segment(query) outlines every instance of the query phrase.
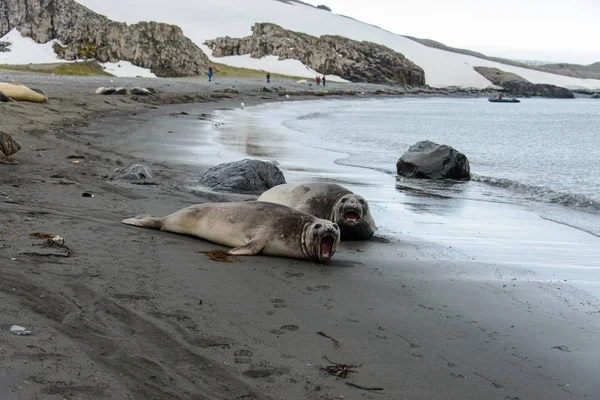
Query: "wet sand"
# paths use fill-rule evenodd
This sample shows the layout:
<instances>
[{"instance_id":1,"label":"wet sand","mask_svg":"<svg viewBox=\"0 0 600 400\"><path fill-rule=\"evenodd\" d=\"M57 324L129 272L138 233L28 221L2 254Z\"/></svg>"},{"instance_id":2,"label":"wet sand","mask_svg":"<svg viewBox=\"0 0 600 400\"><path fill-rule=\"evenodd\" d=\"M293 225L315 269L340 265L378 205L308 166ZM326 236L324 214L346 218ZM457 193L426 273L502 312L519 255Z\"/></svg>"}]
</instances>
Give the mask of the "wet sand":
<instances>
[{"instance_id":1,"label":"wet sand","mask_svg":"<svg viewBox=\"0 0 600 400\"><path fill-rule=\"evenodd\" d=\"M23 143L16 166L0 165L0 300L3 306L0 321L0 384L6 399L120 398L160 399L594 399L600 389L596 376L599 355L600 305L578 285L547 280L517 263L500 265L468 259L449 260L448 250L423 241L389 240L343 244L329 264L261 256L239 257L236 263L215 263L199 252L222 248L194 238L121 225L121 219L143 213L162 215L207 199L185 189L211 164L165 161L166 146L132 146L125 136L144 133L150 139L178 135L163 121L187 119L169 114L197 109L198 115L244 102L261 102L260 83L229 99L213 102L211 91L176 81L149 81L163 93L152 105L127 98L95 97L88 92L103 81L62 79L60 89L51 82L38 84L54 98L46 105L0 104L4 129ZM115 170L134 162L147 162L157 174L156 185L137 186L115 179ZM30 234L36 232L54 233L64 237L73 254L67 258L64 249L43 249ZM357 366L344 378L332 376L321 369L331 364L324 355L334 362ZM12 323L32 328L34 336L13 336L7 331ZM164 106L160 103L202 99L192 106ZM37 84L47 77L20 77L23 83ZM72 164L71 155L83 156L78 165ZM316 333L320 331L336 339L339 345ZM131 80L141 87L150 82ZM83 191L95 196L82 198Z\"/></svg>"}]
</instances>

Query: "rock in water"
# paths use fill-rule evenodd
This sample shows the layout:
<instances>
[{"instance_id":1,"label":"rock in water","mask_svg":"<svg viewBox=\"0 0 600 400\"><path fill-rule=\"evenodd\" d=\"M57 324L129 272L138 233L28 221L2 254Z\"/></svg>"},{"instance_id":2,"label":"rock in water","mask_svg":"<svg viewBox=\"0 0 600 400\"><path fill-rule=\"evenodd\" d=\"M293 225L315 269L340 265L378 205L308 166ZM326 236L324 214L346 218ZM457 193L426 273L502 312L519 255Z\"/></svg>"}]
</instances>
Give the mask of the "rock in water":
<instances>
[{"instance_id":1,"label":"rock in water","mask_svg":"<svg viewBox=\"0 0 600 400\"><path fill-rule=\"evenodd\" d=\"M470 180L470 167L467 157L450 146L442 145L429 141L421 141L410 147L407 152L403 154L397 163L397 173L402 176L410 178L429 179L445 179L466 180Z\"/></svg>"},{"instance_id":2,"label":"rock in water","mask_svg":"<svg viewBox=\"0 0 600 400\"><path fill-rule=\"evenodd\" d=\"M152 172L150 168L142 164L134 164L124 169L119 179L130 181L136 184L145 184L153 182L153 176Z\"/></svg>"},{"instance_id":3,"label":"rock in water","mask_svg":"<svg viewBox=\"0 0 600 400\"><path fill-rule=\"evenodd\" d=\"M280 169L272 163L256 160L245 159L243 160L219 165L209 169L200 179L200 183L217 191L229 191L241 193L261 193L277 185L286 183L284 176Z\"/></svg>"}]
</instances>

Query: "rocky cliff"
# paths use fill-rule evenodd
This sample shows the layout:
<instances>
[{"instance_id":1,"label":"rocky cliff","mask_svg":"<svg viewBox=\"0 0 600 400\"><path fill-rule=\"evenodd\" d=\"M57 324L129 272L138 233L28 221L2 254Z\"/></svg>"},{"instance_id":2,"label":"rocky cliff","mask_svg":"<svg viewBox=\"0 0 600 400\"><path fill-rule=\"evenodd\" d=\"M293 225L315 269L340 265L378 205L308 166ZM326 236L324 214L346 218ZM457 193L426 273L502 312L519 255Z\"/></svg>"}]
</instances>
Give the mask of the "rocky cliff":
<instances>
[{"instance_id":1,"label":"rocky cliff","mask_svg":"<svg viewBox=\"0 0 600 400\"><path fill-rule=\"evenodd\" d=\"M322 74L336 75L353 82L363 82L387 84L425 85L425 75L423 70L400 54L387 47L373 43L355 41L341 36L327 35L319 37L312 36L302 33L286 30L277 25L268 23L258 23L252 27L253 35L245 38L237 38L223 37L205 42L212 50L215 57L233 56L249 54L254 58L260 58L270 55L278 56L280 60L289 59L297 59L307 66Z\"/></svg>"},{"instance_id":2,"label":"rocky cliff","mask_svg":"<svg viewBox=\"0 0 600 400\"><path fill-rule=\"evenodd\" d=\"M574 98L574 94L569 90L565 88L553 85L545 84L533 84L520 76L513 73L509 73L496 68L482 67L474 67L474 69L494 84L503 88L505 92L513 96L535 96L553 98Z\"/></svg>"},{"instance_id":3,"label":"rocky cliff","mask_svg":"<svg viewBox=\"0 0 600 400\"><path fill-rule=\"evenodd\" d=\"M0 52L9 52L10 50L11 43L7 41L4 41L0 40Z\"/></svg>"},{"instance_id":4,"label":"rocky cliff","mask_svg":"<svg viewBox=\"0 0 600 400\"><path fill-rule=\"evenodd\" d=\"M57 38L64 46L55 45L55 50L60 57L71 60L76 59L93 58L101 62L115 62L119 60L129 61L138 66L148 68L157 75L166 77L204 74L209 63L208 58L191 40L184 36L182 31L179 27L162 23L146 22L130 25L113 21L88 9L72 0L0 0L0 38L15 27L25 36L30 37L38 43L44 43Z\"/></svg>"}]
</instances>

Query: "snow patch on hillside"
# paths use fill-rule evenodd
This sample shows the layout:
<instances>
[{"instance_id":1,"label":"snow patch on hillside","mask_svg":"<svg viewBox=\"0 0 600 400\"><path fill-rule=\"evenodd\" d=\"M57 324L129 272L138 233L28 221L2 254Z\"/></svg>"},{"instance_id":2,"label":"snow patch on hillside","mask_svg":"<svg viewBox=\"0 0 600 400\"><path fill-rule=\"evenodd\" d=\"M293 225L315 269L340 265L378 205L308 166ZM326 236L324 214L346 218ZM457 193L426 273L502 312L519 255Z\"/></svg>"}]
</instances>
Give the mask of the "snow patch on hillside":
<instances>
[{"instance_id":1,"label":"snow patch on hillside","mask_svg":"<svg viewBox=\"0 0 600 400\"><path fill-rule=\"evenodd\" d=\"M52 47L54 43L60 43L56 40L43 44L38 44L33 39L21 36L20 32L16 29L13 29L0 39L0 40L11 42L10 51L6 52L0 53L0 64L8 64L12 65L19 64L35 64L48 63L67 62L64 60L58 59Z\"/></svg>"},{"instance_id":2,"label":"snow patch on hillside","mask_svg":"<svg viewBox=\"0 0 600 400\"><path fill-rule=\"evenodd\" d=\"M108 62L99 64L104 68L105 72L109 73L117 77L150 77L154 78L157 76L148 69L140 67L134 65L130 62L126 61L118 61L120 62L112 63Z\"/></svg>"},{"instance_id":3,"label":"snow patch on hillside","mask_svg":"<svg viewBox=\"0 0 600 400\"><path fill-rule=\"evenodd\" d=\"M62 45L57 39L43 44L36 43L33 39L21 36L20 32L15 28L0 39L12 43L9 52L4 52L0 53L0 64L16 65L60 63L77 62L75 61L68 61L58 58L52 47L56 43ZM157 77L150 70L135 66L129 62L124 61L120 61L116 63L107 63L101 64L107 72L118 77Z\"/></svg>"},{"instance_id":4,"label":"snow patch on hillside","mask_svg":"<svg viewBox=\"0 0 600 400\"><path fill-rule=\"evenodd\" d=\"M281 60L276 56L267 56L260 59L251 58L250 55L234 56L222 57L218 58L212 57L212 51L204 44L201 48L209 57L216 62L235 67L266 71L271 73L275 73L299 77L316 78L319 73L308 67L298 60L289 59L285 60ZM325 75L329 81L342 82L350 82L340 77L335 75Z\"/></svg>"}]
</instances>

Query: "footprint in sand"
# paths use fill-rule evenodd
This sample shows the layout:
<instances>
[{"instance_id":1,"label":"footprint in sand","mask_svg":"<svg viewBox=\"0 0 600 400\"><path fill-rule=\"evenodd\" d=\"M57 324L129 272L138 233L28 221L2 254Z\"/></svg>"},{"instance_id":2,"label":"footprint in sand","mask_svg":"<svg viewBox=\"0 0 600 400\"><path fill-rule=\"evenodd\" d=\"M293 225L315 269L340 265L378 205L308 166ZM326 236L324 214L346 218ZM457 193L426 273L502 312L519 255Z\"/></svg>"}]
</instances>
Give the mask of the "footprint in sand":
<instances>
[{"instance_id":1,"label":"footprint in sand","mask_svg":"<svg viewBox=\"0 0 600 400\"><path fill-rule=\"evenodd\" d=\"M280 329L276 329L269 331L273 334L278 335L282 335L286 333L287 332L291 332L296 331L300 328L298 326L294 325L283 325L285 326L281 326Z\"/></svg>"},{"instance_id":2,"label":"footprint in sand","mask_svg":"<svg viewBox=\"0 0 600 400\"><path fill-rule=\"evenodd\" d=\"M252 362L251 357L253 356L253 352L252 352L248 350L239 350L234 352L234 358L235 356L234 362L238 364L249 364Z\"/></svg>"},{"instance_id":3,"label":"footprint in sand","mask_svg":"<svg viewBox=\"0 0 600 400\"><path fill-rule=\"evenodd\" d=\"M292 331L296 331L300 328L298 326L294 325L285 325L280 328L282 330Z\"/></svg>"},{"instance_id":4,"label":"footprint in sand","mask_svg":"<svg viewBox=\"0 0 600 400\"><path fill-rule=\"evenodd\" d=\"M286 301L282 299L272 299L271 302L275 308L286 308L287 306Z\"/></svg>"},{"instance_id":5,"label":"footprint in sand","mask_svg":"<svg viewBox=\"0 0 600 400\"><path fill-rule=\"evenodd\" d=\"M305 275L305 274L300 272L300 273L285 272L284 275L289 278L290 277L301 277Z\"/></svg>"},{"instance_id":6,"label":"footprint in sand","mask_svg":"<svg viewBox=\"0 0 600 400\"><path fill-rule=\"evenodd\" d=\"M330 289L330 286L326 285L320 285L318 286L313 287L309 286L305 289L311 292L316 292Z\"/></svg>"}]
</instances>

